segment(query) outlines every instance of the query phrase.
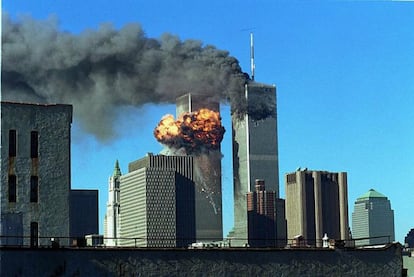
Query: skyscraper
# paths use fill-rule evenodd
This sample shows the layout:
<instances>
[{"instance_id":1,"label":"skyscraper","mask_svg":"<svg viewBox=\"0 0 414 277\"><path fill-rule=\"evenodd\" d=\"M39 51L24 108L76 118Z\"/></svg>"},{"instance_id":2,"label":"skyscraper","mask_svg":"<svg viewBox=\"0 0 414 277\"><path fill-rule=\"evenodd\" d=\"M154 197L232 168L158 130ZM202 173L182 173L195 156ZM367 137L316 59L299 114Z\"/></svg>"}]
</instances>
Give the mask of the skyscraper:
<instances>
[{"instance_id":1,"label":"skyscraper","mask_svg":"<svg viewBox=\"0 0 414 277\"><path fill-rule=\"evenodd\" d=\"M119 224L120 202L120 177L122 176L118 160L117 160L115 164L114 170L112 176L110 176L108 181L109 187L109 192L105 217L104 222L104 235L105 239L104 243L108 246L116 246L118 243L116 238L119 237Z\"/></svg>"},{"instance_id":2,"label":"skyscraper","mask_svg":"<svg viewBox=\"0 0 414 277\"><path fill-rule=\"evenodd\" d=\"M281 205L277 205L277 201L282 199L277 199L273 191L267 191L265 188L265 184L264 180L256 180L255 191L247 194L248 227L248 242L251 247L269 247L284 246L285 242L283 239L279 240L276 234L285 234L284 229L287 227L281 226L277 226L277 216L284 216L284 203Z\"/></svg>"},{"instance_id":3,"label":"skyscraper","mask_svg":"<svg viewBox=\"0 0 414 277\"><path fill-rule=\"evenodd\" d=\"M335 173L324 171L309 171L306 169L290 173L285 175L286 207L286 214L288 235L288 239L292 239L297 236L303 236L307 244L312 245L321 246L324 233L330 238L337 240L347 240L349 236L348 211L347 198L347 175L345 172Z\"/></svg>"},{"instance_id":4,"label":"skyscraper","mask_svg":"<svg viewBox=\"0 0 414 277\"><path fill-rule=\"evenodd\" d=\"M222 157L219 146L217 150L203 151L199 153L191 154L194 158L194 171L196 211L196 237L198 241L222 240L223 235L222 226L222 192L221 159ZM177 118L183 113L187 112L189 113L194 112L200 109L205 108L218 112L220 111L219 102L213 99L209 99L204 95L185 94L176 100L176 114Z\"/></svg>"},{"instance_id":5,"label":"skyscraper","mask_svg":"<svg viewBox=\"0 0 414 277\"><path fill-rule=\"evenodd\" d=\"M264 179L267 189L275 192L276 198L279 198L279 182L277 124L276 101L276 89L274 85L268 85L250 81L245 86L245 95L248 107L248 113L241 117L237 115L232 115L233 157L234 195L234 228L231 235L234 239L232 241L232 245L243 245L247 243L248 232L247 221L247 212L246 197L247 193L255 190L254 186L256 179Z\"/></svg>"},{"instance_id":6,"label":"skyscraper","mask_svg":"<svg viewBox=\"0 0 414 277\"><path fill-rule=\"evenodd\" d=\"M85 238L86 235L97 234L99 233L98 205L98 190L70 190L70 236L72 240L76 238L76 239Z\"/></svg>"},{"instance_id":7,"label":"skyscraper","mask_svg":"<svg viewBox=\"0 0 414 277\"><path fill-rule=\"evenodd\" d=\"M387 197L371 188L369 191L361 196L355 201L354 210L352 214L352 235L356 246L378 244L393 242L395 238L394 225L394 212L391 208L391 204Z\"/></svg>"},{"instance_id":8,"label":"skyscraper","mask_svg":"<svg viewBox=\"0 0 414 277\"><path fill-rule=\"evenodd\" d=\"M119 246L162 247L185 247L195 241L195 210L193 172L193 158L188 156L168 156L147 154L149 155L129 164L129 172L120 177L120 236L118 240Z\"/></svg>"},{"instance_id":9,"label":"skyscraper","mask_svg":"<svg viewBox=\"0 0 414 277\"><path fill-rule=\"evenodd\" d=\"M1 197L0 206L0 239L2 245L50 245L50 237L69 237L69 221L70 169L70 145L71 139L72 105L50 104L32 104L1 102L1 180L0 193ZM65 243L68 239L61 239L61 243Z\"/></svg>"}]
</instances>

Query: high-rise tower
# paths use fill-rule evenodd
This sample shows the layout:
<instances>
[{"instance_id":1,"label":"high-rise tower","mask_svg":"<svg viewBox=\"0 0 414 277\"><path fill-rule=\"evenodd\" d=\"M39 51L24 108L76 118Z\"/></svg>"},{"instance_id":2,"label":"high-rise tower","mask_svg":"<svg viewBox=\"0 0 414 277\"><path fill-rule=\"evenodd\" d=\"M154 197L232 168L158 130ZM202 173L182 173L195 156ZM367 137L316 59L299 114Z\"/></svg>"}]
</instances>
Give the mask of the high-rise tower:
<instances>
[{"instance_id":1,"label":"high-rise tower","mask_svg":"<svg viewBox=\"0 0 414 277\"><path fill-rule=\"evenodd\" d=\"M121 171L119 166L118 159L115 164L114 170L112 176L110 176L108 181L109 187L109 192L107 204L107 209L105 217L104 228L104 235L105 239L104 243L108 246L114 246L118 245L117 238L119 235L119 225L120 191L120 183Z\"/></svg>"},{"instance_id":2,"label":"high-rise tower","mask_svg":"<svg viewBox=\"0 0 414 277\"><path fill-rule=\"evenodd\" d=\"M274 85L263 84L251 81L245 85L245 95L248 107L248 113L242 117L235 115L232 116L233 156L234 194L234 228L231 235L234 239L232 241L232 245L243 245L247 243L247 212L246 197L247 193L255 190L255 179L264 179L267 189L275 192L276 199L279 197L278 149L276 105L276 89Z\"/></svg>"},{"instance_id":3,"label":"high-rise tower","mask_svg":"<svg viewBox=\"0 0 414 277\"><path fill-rule=\"evenodd\" d=\"M195 241L195 209L193 173L193 157L187 156L169 156L148 154L145 158L129 163L128 173L120 177L121 199L120 222L120 234L119 245L124 246L159 247L186 247Z\"/></svg>"},{"instance_id":4,"label":"high-rise tower","mask_svg":"<svg viewBox=\"0 0 414 277\"><path fill-rule=\"evenodd\" d=\"M288 235L288 239L292 239L297 236L301 236L305 239L307 244L311 245L322 246L322 239L325 233L332 239L341 240L347 240L349 236L348 211L347 198L347 175L345 172L335 173L324 171L310 171L306 169L290 173L285 175L286 209L286 214Z\"/></svg>"},{"instance_id":5,"label":"high-rise tower","mask_svg":"<svg viewBox=\"0 0 414 277\"><path fill-rule=\"evenodd\" d=\"M394 225L394 212L391 208L390 200L384 195L372 189L369 190L369 191L358 198L355 203L354 210L352 214L352 231L353 239L355 239L355 245L362 245L379 244L393 242L395 238Z\"/></svg>"},{"instance_id":6,"label":"high-rise tower","mask_svg":"<svg viewBox=\"0 0 414 277\"><path fill-rule=\"evenodd\" d=\"M222 199L221 160L221 156L220 147L217 149L193 154L194 160L194 179L196 187L195 191L196 211L196 235L197 241L222 240L223 235L222 228ZM219 102L202 95L185 94L176 100L176 113L177 117L186 112L191 113L203 108L206 108L216 112L220 111Z\"/></svg>"}]
</instances>

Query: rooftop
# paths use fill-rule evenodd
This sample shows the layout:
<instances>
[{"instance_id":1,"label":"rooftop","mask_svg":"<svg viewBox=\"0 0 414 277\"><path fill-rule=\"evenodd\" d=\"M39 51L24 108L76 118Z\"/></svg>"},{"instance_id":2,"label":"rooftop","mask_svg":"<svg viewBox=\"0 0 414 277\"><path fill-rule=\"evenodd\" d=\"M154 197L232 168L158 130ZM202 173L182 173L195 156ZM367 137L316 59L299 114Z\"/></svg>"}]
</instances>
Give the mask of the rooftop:
<instances>
[{"instance_id":1,"label":"rooftop","mask_svg":"<svg viewBox=\"0 0 414 277\"><path fill-rule=\"evenodd\" d=\"M369 191L359 197L357 200L363 200L369 198L387 198L386 196L378 192L373 189L370 189Z\"/></svg>"}]
</instances>

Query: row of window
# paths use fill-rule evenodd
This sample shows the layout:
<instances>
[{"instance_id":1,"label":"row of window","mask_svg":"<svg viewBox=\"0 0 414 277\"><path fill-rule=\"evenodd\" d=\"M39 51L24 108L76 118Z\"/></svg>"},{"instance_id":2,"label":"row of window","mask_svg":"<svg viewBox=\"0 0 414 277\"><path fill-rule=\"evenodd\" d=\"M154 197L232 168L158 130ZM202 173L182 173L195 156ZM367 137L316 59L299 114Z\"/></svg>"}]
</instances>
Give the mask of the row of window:
<instances>
[{"instance_id":1,"label":"row of window","mask_svg":"<svg viewBox=\"0 0 414 277\"><path fill-rule=\"evenodd\" d=\"M31 158L38 158L38 153L39 153L38 149L39 145L39 135L37 131L31 131L30 136L30 146L31 144L30 150L30 154ZM16 157L17 153L17 134L16 130L9 130L9 157Z\"/></svg>"},{"instance_id":2,"label":"row of window","mask_svg":"<svg viewBox=\"0 0 414 277\"><path fill-rule=\"evenodd\" d=\"M8 201L11 202L17 202L17 179L16 175L9 175L8 182ZM38 201L39 187L38 176L31 176L30 181L30 202L35 203L39 202Z\"/></svg>"}]
</instances>

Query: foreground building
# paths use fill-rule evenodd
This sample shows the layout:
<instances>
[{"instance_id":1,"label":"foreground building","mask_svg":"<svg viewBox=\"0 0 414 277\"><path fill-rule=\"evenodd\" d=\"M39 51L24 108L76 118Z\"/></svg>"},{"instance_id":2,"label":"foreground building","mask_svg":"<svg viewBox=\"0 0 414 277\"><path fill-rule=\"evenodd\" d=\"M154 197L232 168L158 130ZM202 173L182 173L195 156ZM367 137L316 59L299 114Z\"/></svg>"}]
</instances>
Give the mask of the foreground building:
<instances>
[{"instance_id":1,"label":"foreground building","mask_svg":"<svg viewBox=\"0 0 414 277\"><path fill-rule=\"evenodd\" d=\"M242 117L235 115L232 116L233 148L234 202L234 228L229 237L232 237L232 245L246 245L248 234L246 197L247 193L255 191L255 179L264 179L267 189L275 193L276 198L279 198L279 179L277 125L276 100L276 89L274 85L267 85L251 81L245 85L245 95L247 102L249 112ZM265 114L261 114L263 111L262 107L266 107ZM257 107L261 107L256 111Z\"/></svg>"},{"instance_id":2,"label":"foreground building","mask_svg":"<svg viewBox=\"0 0 414 277\"><path fill-rule=\"evenodd\" d=\"M149 155L129 164L129 172L120 177L120 236L117 240L119 246L156 247L186 247L195 241L195 202L193 174L193 158L185 156L168 156L147 154Z\"/></svg>"},{"instance_id":3,"label":"foreground building","mask_svg":"<svg viewBox=\"0 0 414 277\"><path fill-rule=\"evenodd\" d=\"M414 248L414 228L412 228L407 234L404 240L405 247L412 248Z\"/></svg>"},{"instance_id":4,"label":"foreground building","mask_svg":"<svg viewBox=\"0 0 414 277\"><path fill-rule=\"evenodd\" d=\"M285 175L286 207L286 213L288 236L290 241L296 237L301 236L308 245L322 246L322 239L326 233L330 239L341 240L349 240L348 210L347 199L347 174L344 172L336 173L324 171L310 171L306 169L290 173Z\"/></svg>"},{"instance_id":5,"label":"foreground building","mask_svg":"<svg viewBox=\"0 0 414 277\"><path fill-rule=\"evenodd\" d=\"M386 244L395 240L394 221L394 212L391 208L390 202L386 196L372 189L369 190L369 191L361 196L355 201L354 210L352 214L352 231L353 239L355 239L355 245L358 246L378 244Z\"/></svg>"},{"instance_id":6,"label":"foreground building","mask_svg":"<svg viewBox=\"0 0 414 277\"><path fill-rule=\"evenodd\" d=\"M0 245L27 245L34 246L50 244L50 237L70 237L70 221L69 202L71 185L70 180L70 154L72 111L72 105L60 105L32 104L1 102L1 157L0 216ZM64 244L68 239L61 239Z\"/></svg>"}]
</instances>

